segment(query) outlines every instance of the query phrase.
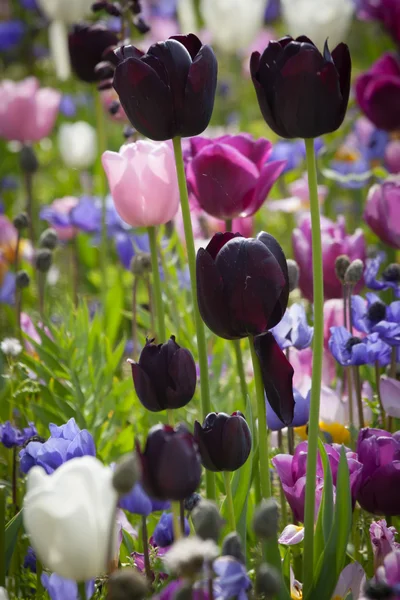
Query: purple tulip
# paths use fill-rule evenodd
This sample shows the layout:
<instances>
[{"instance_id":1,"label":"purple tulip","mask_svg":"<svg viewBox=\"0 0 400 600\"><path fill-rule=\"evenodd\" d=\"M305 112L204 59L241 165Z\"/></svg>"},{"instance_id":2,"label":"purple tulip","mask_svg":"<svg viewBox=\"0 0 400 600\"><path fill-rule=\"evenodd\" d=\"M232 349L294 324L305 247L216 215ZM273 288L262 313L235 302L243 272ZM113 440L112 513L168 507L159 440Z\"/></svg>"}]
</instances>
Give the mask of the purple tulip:
<instances>
[{"instance_id":1,"label":"purple tulip","mask_svg":"<svg viewBox=\"0 0 400 600\"><path fill-rule=\"evenodd\" d=\"M388 527L385 519L376 522L373 521L369 529L371 543L374 555L374 566L375 570L382 565L385 557L394 550L400 550L400 544L395 541L395 536L397 533L396 528L392 526Z\"/></svg>"},{"instance_id":2,"label":"purple tulip","mask_svg":"<svg viewBox=\"0 0 400 600\"><path fill-rule=\"evenodd\" d=\"M356 81L356 95L357 101L361 109L364 113L378 128L389 131L393 131L400 128L400 112L398 108L400 104L400 61L394 54L386 53L374 63L372 67L365 73L359 76Z\"/></svg>"},{"instance_id":3,"label":"purple tulip","mask_svg":"<svg viewBox=\"0 0 400 600\"><path fill-rule=\"evenodd\" d=\"M239 134L237 135L227 135L212 139L198 137L191 139L192 153L192 159L187 166L187 179L194 199L205 212L218 219L232 219L251 216L261 207L273 185L285 168L286 161L277 161L267 162L272 150L272 144L266 139L253 140L249 134Z\"/></svg>"},{"instance_id":4,"label":"purple tulip","mask_svg":"<svg viewBox=\"0 0 400 600\"><path fill-rule=\"evenodd\" d=\"M271 460L276 469L281 482L287 500L294 513L295 518L300 522L304 521L305 490L306 478L306 467L308 442L301 442L296 448L294 455L279 454ZM346 448L346 454L350 476L350 486L353 504L354 505L361 478L362 465L357 458L357 454ZM332 473L333 485L336 486L341 446L336 444L330 445L324 443ZM315 518L317 516L322 496L324 477L322 461L318 455L317 471L315 488L316 492Z\"/></svg>"},{"instance_id":5,"label":"purple tulip","mask_svg":"<svg viewBox=\"0 0 400 600\"><path fill-rule=\"evenodd\" d=\"M73 29L68 38L68 43L72 69L79 79L86 82L91 83L99 80L99 76L96 72L96 66L106 57L105 55L118 45L118 35L114 32L109 30L103 24L97 23L93 25L76 25Z\"/></svg>"},{"instance_id":6,"label":"purple tulip","mask_svg":"<svg viewBox=\"0 0 400 600\"><path fill-rule=\"evenodd\" d=\"M394 40L400 43L400 3L396 0L356 0L360 17L369 20L376 20L380 21L392 36Z\"/></svg>"},{"instance_id":7,"label":"purple tulip","mask_svg":"<svg viewBox=\"0 0 400 600\"><path fill-rule=\"evenodd\" d=\"M170 546L174 541L173 518L172 513L163 513L160 518L154 530L152 538L153 544L155 543L158 547L163 548ZM185 517L184 524L184 535L189 537L190 533L190 526L188 521Z\"/></svg>"},{"instance_id":8,"label":"purple tulip","mask_svg":"<svg viewBox=\"0 0 400 600\"><path fill-rule=\"evenodd\" d=\"M357 500L364 509L373 514L382 514L388 516L395 516L400 515L400 432L393 434L380 429L364 428L359 433L357 445L358 458L363 466L361 481L357 496Z\"/></svg>"},{"instance_id":9,"label":"purple tulip","mask_svg":"<svg viewBox=\"0 0 400 600\"><path fill-rule=\"evenodd\" d=\"M342 285L335 275L335 260L339 255L346 254L352 261L356 259L364 260L366 255L366 248L364 235L361 229L357 229L351 236L346 233L344 216L339 216L336 223L326 218L322 217L321 221L324 280L324 299L342 298ZM299 286L302 293L308 300L312 301L313 295L312 270L310 266L312 262L311 221L310 216L305 216L301 221L298 227L293 232L292 238L294 257L300 268ZM356 290L362 288L362 281L356 286Z\"/></svg>"},{"instance_id":10,"label":"purple tulip","mask_svg":"<svg viewBox=\"0 0 400 600\"><path fill-rule=\"evenodd\" d=\"M369 191L364 212L364 219L373 232L385 243L394 248L400 249L400 181L392 180L388 180L382 184L375 184ZM400 76L399 78L399 90L400 88Z\"/></svg>"}]
</instances>

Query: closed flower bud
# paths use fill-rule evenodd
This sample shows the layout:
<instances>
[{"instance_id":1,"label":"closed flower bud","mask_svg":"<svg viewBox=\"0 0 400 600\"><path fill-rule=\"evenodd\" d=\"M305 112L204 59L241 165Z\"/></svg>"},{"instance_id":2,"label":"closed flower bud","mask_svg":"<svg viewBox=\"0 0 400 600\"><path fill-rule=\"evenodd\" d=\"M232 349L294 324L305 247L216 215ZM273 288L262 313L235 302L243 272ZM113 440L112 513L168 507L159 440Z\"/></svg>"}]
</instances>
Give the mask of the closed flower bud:
<instances>
[{"instance_id":1,"label":"closed flower bud","mask_svg":"<svg viewBox=\"0 0 400 600\"><path fill-rule=\"evenodd\" d=\"M388 265L385 269L382 274L382 277L385 281L390 282L399 283L400 281L400 264L394 263Z\"/></svg>"},{"instance_id":2,"label":"closed flower bud","mask_svg":"<svg viewBox=\"0 0 400 600\"><path fill-rule=\"evenodd\" d=\"M131 568L122 568L112 573L109 577L107 587L108 587L107 600L140 600L145 597L148 591L148 585L146 579L141 575L137 569Z\"/></svg>"},{"instance_id":3,"label":"closed flower bud","mask_svg":"<svg viewBox=\"0 0 400 600\"><path fill-rule=\"evenodd\" d=\"M18 289L22 289L27 288L30 284L30 278L28 273L24 270L17 271L15 283L16 281L16 286Z\"/></svg>"},{"instance_id":4,"label":"closed flower bud","mask_svg":"<svg viewBox=\"0 0 400 600\"><path fill-rule=\"evenodd\" d=\"M336 258L335 263L335 272L337 277L341 283L344 283L345 274L351 262L348 256L346 255L340 255Z\"/></svg>"},{"instance_id":5,"label":"closed flower bud","mask_svg":"<svg viewBox=\"0 0 400 600\"><path fill-rule=\"evenodd\" d=\"M152 45L146 54L133 46L124 46L115 50L115 61L116 67L113 84L122 105L131 123L141 134L153 140L162 141L178 136L186 137L200 134L208 126L213 108L217 78L217 60L211 48L204 44L193 34L174 36L166 41Z\"/></svg>"},{"instance_id":6,"label":"closed flower bud","mask_svg":"<svg viewBox=\"0 0 400 600\"><path fill-rule=\"evenodd\" d=\"M187 498L186 498L184 502L184 509L190 512L194 510L194 509L199 503L202 499L200 495L196 492L192 494Z\"/></svg>"},{"instance_id":7,"label":"closed flower bud","mask_svg":"<svg viewBox=\"0 0 400 600\"><path fill-rule=\"evenodd\" d=\"M150 27L144 20L141 16L136 16L133 21L134 26L138 29L139 33L144 34L148 33L150 31Z\"/></svg>"},{"instance_id":8,"label":"closed flower bud","mask_svg":"<svg viewBox=\"0 0 400 600\"><path fill-rule=\"evenodd\" d=\"M156 412L168 409L176 409L186 406L194 395L197 377L194 359L189 351L179 346L175 341L175 337L171 336L167 343L155 345L153 340L148 340L140 355L138 363L130 360L134 385L138 397L144 407L151 411Z\"/></svg>"},{"instance_id":9,"label":"closed flower bud","mask_svg":"<svg viewBox=\"0 0 400 600\"><path fill-rule=\"evenodd\" d=\"M141 276L150 273L152 268L151 265L151 255L146 252L137 252L133 257L131 263L131 272L135 275Z\"/></svg>"},{"instance_id":10,"label":"closed flower bud","mask_svg":"<svg viewBox=\"0 0 400 600\"><path fill-rule=\"evenodd\" d=\"M56 247L58 242L58 235L55 229L49 228L42 233L39 239L39 248L46 248L53 251Z\"/></svg>"},{"instance_id":11,"label":"closed flower bud","mask_svg":"<svg viewBox=\"0 0 400 600\"><path fill-rule=\"evenodd\" d=\"M90 83L97 81L97 76L95 70L96 65L101 62L107 49L118 44L118 37L116 33L108 29L103 25L98 23L89 26L85 24L75 26L68 38L68 44L72 68L76 75L83 81Z\"/></svg>"},{"instance_id":12,"label":"closed flower bud","mask_svg":"<svg viewBox=\"0 0 400 600\"><path fill-rule=\"evenodd\" d=\"M21 150L19 156L20 166L23 172L28 174L32 174L36 172L39 166L39 165L34 149L30 146L24 145Z\"/></svg>"},{"instance_id":13,"label":"closed flower bud","mask_svg":"<svg viewBox=\"0 0 400 600\"><path fill-rule=\"evenodd\" d=\"M299 279L300 274L299 267L296 261L292 259L287 259L287 263L289 282L289 292L290 292L294 291L298 287Z\"/></svg>"},{"instance_id":14,"label":"closed flower bud","mask_svg":"<svg viewBox=\"0 0 400 600\"><path fill-rule=\"evenodd\" d=\"M245 557L243 551L241 539L237 532L231 532L225 537L223 541L221 554L225 556L230 556L234 558L243 564L245 564Z\"/></svg>"},{"instance_id":15,"label":"closed flower bud","mask_svg":"<svg viewBox=\"0 0 400 600\"><path fill-rule=\"evenodd\" d=\"M345 284L356 285L361 279L363 274L364 266L363 261L356 259L350 265L347 269L345 273L344 280Z\"/></svg>"},{"instance_id":16,"label":"closed flower bud","mask_svg":"<svg viewBox=\"0 0 400 600\"><path fill-rule=\"evenodd\" d=\"M393 600L394 596L393 594L393 590L387 583L383 582L377 582L372 580L366 582L364 592L365 598L372 600Z\"/></svg>"},{"instance_id":17,"label":"closed flower bud","mask_svg":"<svg viewBox=\"0 0 400 600\"><path fill-rule=\"evenodd\" d=\"M110 62L106 61L100 61L96 66L94 70L96 75L97 80L109 79L113 77L114 72L114 68Z\"/></svg>"},{"instance_id":18,"label":"closed flower bud","mask_svg":"<svg viewBox=\"0 0 400 600\"><path fill-rule=\"evenodd\" d=\"M112 482L115 489L121 497L122 495L128 494L139 479L140 475L140 466L137 458L136 453L130 453L121 459L117 464L114 471Z\"/></svg>"},{"instance_id":19,"label":"closed flower bud","mask_svg":"<svg viewBox=\"0 0 400 600\"><path fill-rule=\"evenodd\" d=\"M274 598L281 588L281 579L278 572L275 568L271 566L266 563L264 563L259 566L256 573L255 586L257 596L258 595L263 595L267 600Z\"/></svg>"},{"instance_id":20,"label":"closed flower bud","mask_svg":"<svg viewBox=\"0 0 400 600\"><path fill-rule=\"evenodd\" d=\"M38 271L44 272L48 272L51 266L52 262L52 252L46 248L42 248L37 251L35 255L35 266Z\"/></svg>"},{"instance_id":21,"label":"closed flower bud","mask_svg":"<svg viewBox=\"0 0 400 600\"><path fill-rule=\"evenodd\" d=\"M142 485L148 495L158 500L183 500L195 491L200 484L201 472L201 463L198 449L192 434L188 431L184 425L180 424L174 429L168 426L158 425L150 428L143 453L138 449L142 470Z\"/></svg>"},{"instance_id":22,"label":"closed flower bud","mask_svg":"<svg viewBox=\"0 0 400 600\"><path fill-rule=\"evenodd\" d=\"M270 539L276 537L278 530L278 523L279 519L278 506L276 502L272 497L268 499L263 499L259 506L255 510L253 520L253 528L256 536L262 539Z\"/></svg>"},{"instance_id":23,"label":"closed flower bud","mask_svg":"<svg viewBox=\"0 0 400 600\"><path fill-rule=\"evenodd\" d=\"M342 43L337 46L331 54L326 43L322 54L309 38L301 36L295 40L287 36L277 41L271 41L262 54L255 52L251 55L250 69L261 112L269 127L278 135L285 138L313 138L337 130L343 122L347 107L350 89L351 61L348 46Z\"/></svg>"},{"instance_id":24,"label":"closed flower bud","mask_svg":"<svg viewBox=\"0 0 400 600\"><path fill-rule=\"evenodd\" d=\"M192 520L197 536L203 539L213 539L217 544L220 532L225 523L224 519L221 516L217 505L213 502L208 500L202 499L194 509L191 516Z\"/></svg>"},{"instance_id":25,"label":"closed flower bud","mask_svg":"<svg viewBox=\"0 0 400 600\"><path fill-rule=\"evenodd\" d=\"M14 227L19 231L21 231L27 228L29 224L29 219L27 214L23 212L17 215L16 216L13 220Z\"/></svg>"},{"instance_id":26,"label":"closed flower bud","mask_svg":"<svg viewBox=\"0 0 400 600\"><path fill-rule=\"evenodd\" d=\"M91 9L93 12L97 12L101 10L105 9L108 4L109 3L105 0L100 0L98 1L93 3L91 7Z\"/></svg>"},{"instance_id":27,"label":"closed flower bud","mask_svg":"<svg viewBox=\"0 0 400 600\"><path fill-rule=\"evenodd\" d=\"M113 2L115 3L108 3L105 9L108 14L115 17L120 17L122 13L121 5L117 2Z\"/></svg>"},{"instance_id":28,"label":"closed flower bud","mask_svg":"<svg viewBox=\"0 0 400 600\"><path fill-rule=\"evenodd\" d=\"M209 470L214 471L234 471L240 468L246 461L250 453L252 441L249 427L243 414L238 411L229 416L227 413L210 413L205 419L202 426L196 420L194 430L194 435L200 451L203 466Z\"/></svg>"}]
</instances>

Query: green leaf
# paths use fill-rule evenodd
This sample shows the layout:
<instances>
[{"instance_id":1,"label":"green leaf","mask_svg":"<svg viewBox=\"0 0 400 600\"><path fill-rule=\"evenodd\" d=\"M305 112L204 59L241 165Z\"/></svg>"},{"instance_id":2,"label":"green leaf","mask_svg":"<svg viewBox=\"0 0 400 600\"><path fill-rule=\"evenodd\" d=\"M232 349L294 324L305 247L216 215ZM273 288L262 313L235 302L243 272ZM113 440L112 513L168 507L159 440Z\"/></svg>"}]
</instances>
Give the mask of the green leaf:
<instances>
[{"instance_id":1,"label":"green leaf","mask_svg":"<svg viewBox=\"0 0 400 600\"><path fill-rule=\"evenodd\" d=\"M124 299L124 290L120 280L116 278L113 285L107 292L106 305L106 335L111 346L114 345L123 317Z\"/></svg>"},{"instance_id":2,"label":"green leaf","mask_svg":"<svg viewBox=\"0 0 400 600\"><path fill-rule=\"evenodd\" d=\"M5 531L5 553L6 571L8 571L11 561L15 546L17 541L18 535L19 530L22 524L22 509L6 524Z\"/></svg>"}]
</instances>

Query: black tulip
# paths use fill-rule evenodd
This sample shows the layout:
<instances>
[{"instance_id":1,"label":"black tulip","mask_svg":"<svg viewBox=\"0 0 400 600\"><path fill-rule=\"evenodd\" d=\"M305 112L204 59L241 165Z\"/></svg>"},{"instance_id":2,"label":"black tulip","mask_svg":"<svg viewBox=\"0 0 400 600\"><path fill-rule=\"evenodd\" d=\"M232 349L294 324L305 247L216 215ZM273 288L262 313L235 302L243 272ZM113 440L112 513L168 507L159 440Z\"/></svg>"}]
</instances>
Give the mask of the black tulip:
<instances>
[{"instance_id":1,"label":"black tulip","mask_svg":"<svg viewBox=\"0 0 400 600\"><path fill-rule=\"evenodd\" d=\"M337 130L343 121L346 111L349 97L351 69L351 60L348 47L341 43L330 53L326 42L323 55L305 35L295 39L287 36L275 41L271 41L262 54L255 52L251 55L250 69L260 108L266 122L275 133L284 138L312 138Z\"/></svg>"},{"instance_id":2,"label":"black tulip","mask_svg":"<svg viewBox=\"0 0 400 600\"><path fill-rule=\"evenodd\" d=\"M156 345L153 340L148 340L140 355L138 363L130 360L132 371L133 381L138 398L145 408L153 412L157 412L168 409L176 409L186 406L191 400L195 392L197 378L196 367L193 357L189 351L179 346L175 341L175 337L171 336L169 340L163 344Z\"/></svg>"},{"instance_id":3,"label":"black tulip","mask_svg":"<svg viewBox=\"0 0 400 600\"><path fill-rule=\"evenodd\" d=\"M196 420L194 431L194 436L199 448L203 466L210 471L234 471L240 468L246 461L250 453L252 442L250 429L242 413L238 411L229 416L227 413L210 413L205 419L202 426Z\"/></svg>"},{"instance_id":4,"label":"black tulip","mask_svg":"<svg viewBox=\"0 0 400 600\"><path fill-rule=\"evenodd\" d=\"M88 83L92 83L99 80L99 76L95 69L98 64L104 59L108 50L114 47L118 44L118 37L116 33L107 29L104 25L98 24L92 25L82 24L74 27L73 31L69 34L68 43L72 69L79 79Z\"/></svg>"},{"instance_id":5,"label":"black tulip","mask_svg":"<svg viewBox=\"0 0 400 600\"><path fill-rule=\"evenodd\" d=\"M213 108L217 78L217 62L213 50L207 45L203 45L194 34L173 36L164 42L159 42L151 46L146 54L133 46L125 46L115 50L115 70L113 84L122 105L133 127L150 139L160 141L179 136L185 137L197 135L204 131L210 120Z\"/></svg>"},{"instance_id":6,"label":"black tulip","mask_svg":"<svg viewBox=\"0 0 400 600\"><path fill-rule=\"evenodd\" d=\"M275 238L264 232L255 238L244 238L239 234L227 233L216 233L206 248L198 251L196 263L198 302L201 315L206 324L214 333L226 339L236 339L263 333L277 324L281 319L287 307L289 291L289 281L287 263L283 251Z\"/></svg>"},{"instance_id":7,"label":"black tulip","mask_svg":"<svg viewBox=\"0 0 400 600\"><path fill-rule=\"evenodd\" d=\"M142 468L142 484L147 494L156 499L177 501L184 500L196 491L199 485L201 477L201 464L199 452L193 436L181 423L175 429L165 425L158 425L150 429L143 454L138 450Z\"/></svg>"}]
</instances>

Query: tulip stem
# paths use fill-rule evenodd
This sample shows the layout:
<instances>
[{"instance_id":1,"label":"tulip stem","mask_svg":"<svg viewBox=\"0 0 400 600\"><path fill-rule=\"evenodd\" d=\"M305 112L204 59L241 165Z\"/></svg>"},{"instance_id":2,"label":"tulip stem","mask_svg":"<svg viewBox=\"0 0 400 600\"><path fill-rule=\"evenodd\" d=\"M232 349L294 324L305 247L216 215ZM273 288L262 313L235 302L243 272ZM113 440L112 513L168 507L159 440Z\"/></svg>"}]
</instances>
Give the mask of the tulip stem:
<instances>
[{"instance_id":1,"label":"tulip stem","mask_svg":"<svg viewBox=\"0 0 400 600\"><path fill-rule=\"evenodd\" d=\"M152 579L152 574L150 565L149 550L148 541L147 518L145 515L142 515L142 532L143 554L144 558L145 574L148 581L151 585Z\"/></svg>"},{"instance_id":2,"label":"tulip stem","mask_svg":"<svg viewBox=\"0 0 400 600\"><path fill-rule=\"evenodd\" d=\"M314 571L313 565L314 555L314 527L315 491L319 427L320 400L322 373L324 322L323 312L324 298L322 250L320 216L320 210L318 198L316 161L314 147L314 140L310 138L305 140L312 232L312 259L313 281L314 326L312 376L308 438L305 505L305 518L304 523L305 529L303 561L303 576L304 596L307 596L311 589Z\"/></svg>"},{"instance_id":3,"label":"tulip stem","mask_svg":"<svg viewBox=\"0 0 400 600\"><path fill-rule=\"evenodd\" d=\"M228 232L232 232L232 219L227 219L225 220L226 230Z\"/></svg>"},{"instance_id":4,"label":"tulip stem","mask_svg":"<svg viewBox=\"0 0 400 600\"><path fill-rule=\"evenodd\" d=\"M227 504L228 508L228 514L229 526L231 531L236 531L236 524L233 500L231 486L231 479L230 474L227 470L223 472L226 495Z\"/></svg>"},{"instance_id":5,"label":"tulip stem","mask_svg":"<svg viewBox=\"0 0 400 600\"><path fill-rule=\"evenodd\" d=\"M354 365L353 369L354 379L356 391L357 405L359 421L359 425L362 429L365 427L363 410L362 395L361 380L360 378L359 367Z\"/></svg>"},{"instance_id":6,"label":"tulip stem","mask_svg":"<svg viewBox=\"0 0 400 600\"><path fill-rule=\"evenodd\" d=\"M86 593L86 589L85 582L79 582L78 585L78 595L80 599L81 600L86 600L87 598Z\"/></svg>"},{"instance_id":7,"label":"tulip stem","mask_svg":"<svg viewBox=\"0 0 400 600\"><path fill-rule=\"evenodd\" d=\"M6 553L5 542L5 537L6 515L6 489L4 485L0 485L0 587L5 587L5 579L6 574L5 572L6 560L5 551Z\"/></svg>"},{"instance_id":8,"label":"tulip stem","mask_svg":"<svg viewBox=\"0 0 400 600\"><path fill-rule=\"evenodd\" d=\"M175 501L174 500L171 504L173 523L174 541L175 541L179 540L182 536L181 532L180 517L180 503Z\"/></svg>"},{"instance_id":9,"label":"tulip stem","mask_svg":"<svg viewBox=\"0 0 400 600\"><path fill-rule=\"evenodd\" d=\"M244 367L243 361L243 357L241 349L240 340L233 340L234 349L235 349L237 371L239 376L240 384L241 391L243 399L243 410L247 409L246 408L248 393Z\"/></svg>"},{"instance_id":10,"label":"tulip stem","mask_svg":"<svg viewBox=\"0 0 400 600\"><path fill-rule=\"evenodd\" d=\"M96 127L98 138L99 156L98 165L98 188L101 201L101 229L100 252L101 289L102 297L104 322L106 319L107 283L107 222L106 224L107 210L106 199L107 191L106 176L102 165L101 158L102 154L107 150L107 139L105 127L104 114L100 92L96 90L95 95L96 117Z\"/></svg>"},{"instance_id":11,"label":"tulip stem","mask_svg":"<svg viewBox=\"0 0 400 600\"><path fill-rule=\"evenodd\" d=\"M210 395L208 375L208 368L207 349L205 331L204 325L200 315L197 301L196 258L188 195L180 137L174 137L173 143L177 173L178 184L180 193L180 198L187 252L188 263L190 274L193 308L194 318L195 322L200 372L200 383L201 393L202 415L204 419L211 410ZM207 497L212 500L216 498L215 477L211 471L206 470L206 485Z\"/></svg>"},{"instance_id":12,"label":"tulip stem","mask_svg":"<svg viewBox=\"0 0 400 600\"><path fill-rule=\"evenodd\" d=\"M155 227L153 226L148 227L148 232L150 248L153 279L154 298L156 311L158 343L164 343L166 340L166 333L165 326L164 309L162 297L162 291L157 248L157 236Z\"/></svg>"},{"instance_id":13,"label":"tulip stem","mask_svg":"<svg viewBox=\"0 0 400 600\"><path fill-rule=\"evenodd\" d=\"M381 424L383 429L386 429L385 414L384 407L383 407L380 389L380 377L381 375L379 361L375 361L375 375L376 389L379 406L381 419Z\"/></svg>"}]
</instances>

